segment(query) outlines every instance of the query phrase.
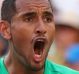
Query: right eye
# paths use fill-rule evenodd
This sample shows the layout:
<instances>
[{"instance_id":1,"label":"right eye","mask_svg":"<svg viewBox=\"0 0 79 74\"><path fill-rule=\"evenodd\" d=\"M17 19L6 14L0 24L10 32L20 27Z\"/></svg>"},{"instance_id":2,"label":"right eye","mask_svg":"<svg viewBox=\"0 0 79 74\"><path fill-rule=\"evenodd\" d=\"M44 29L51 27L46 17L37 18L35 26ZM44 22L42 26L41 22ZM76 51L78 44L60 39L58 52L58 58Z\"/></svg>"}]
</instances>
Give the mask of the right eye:
<instances>
[{"instance_id":1,"label":"right eye","mask_svg":"<svg viewBox=\"0 0 79 74\"><path fill-rule=\"evenodd\" d=\"M25 17L24 20L26 22L33 22L34 18L32 17Z\"/></svg>"},{"instance_id":2,"label":"right eye","mask_svg":"<svg viewBox=\"0 0 79 74\"><path fill-rule=\"evenodd\" d=\"M25 22L33 22L35 20L36 14L37 13L31 12L27 13L26 13L23 18Z\"/></svg>"}]
</instances>

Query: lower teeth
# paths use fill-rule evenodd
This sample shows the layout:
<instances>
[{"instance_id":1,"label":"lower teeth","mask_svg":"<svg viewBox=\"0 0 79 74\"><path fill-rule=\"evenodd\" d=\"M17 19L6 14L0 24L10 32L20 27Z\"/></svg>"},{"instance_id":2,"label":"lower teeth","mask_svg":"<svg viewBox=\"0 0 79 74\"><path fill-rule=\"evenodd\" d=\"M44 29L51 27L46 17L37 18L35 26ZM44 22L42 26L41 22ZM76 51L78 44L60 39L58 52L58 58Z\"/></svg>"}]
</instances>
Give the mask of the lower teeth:
<instances>
[{"instance_id":1,"label":"lower teeth","mask_svg":"<svg viewBox=\"0 0 79 74\"><path fill-rule=\"evenodd\" d=\"M42 51L38 49L36 51L35 49L35 54L41 55L42 53Z\"/></svg>"}]
</instances>

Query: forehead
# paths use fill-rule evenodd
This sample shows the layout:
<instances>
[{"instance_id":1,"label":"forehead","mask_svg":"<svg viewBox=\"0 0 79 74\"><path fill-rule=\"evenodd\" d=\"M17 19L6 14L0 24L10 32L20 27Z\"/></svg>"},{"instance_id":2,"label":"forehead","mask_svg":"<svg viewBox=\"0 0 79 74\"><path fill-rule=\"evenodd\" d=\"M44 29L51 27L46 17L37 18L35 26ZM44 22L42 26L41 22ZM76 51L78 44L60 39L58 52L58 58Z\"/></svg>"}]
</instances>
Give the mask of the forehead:
<instances>
[{"instance_id":1,"label":"forehead","mask_svg":"<svg viewBox=\"0 0 79 74\"><path fill-rule=\"evenodd\" d=\"M16 4L15 2L17 12L24 11L29 11L27 10L33 11L31 10L37 9L46 10L44 9L48 10L46 9L51 9L50 3L49 0L16 0Z\"/></svg>"}]
</instances>

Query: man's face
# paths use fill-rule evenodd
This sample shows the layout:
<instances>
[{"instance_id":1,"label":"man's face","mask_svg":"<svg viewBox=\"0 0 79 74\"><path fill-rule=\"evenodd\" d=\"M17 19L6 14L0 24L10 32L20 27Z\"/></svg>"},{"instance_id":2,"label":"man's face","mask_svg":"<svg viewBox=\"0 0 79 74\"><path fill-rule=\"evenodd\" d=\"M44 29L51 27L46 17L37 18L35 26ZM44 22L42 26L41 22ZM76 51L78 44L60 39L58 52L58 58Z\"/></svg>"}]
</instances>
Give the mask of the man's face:
<instances>
[{"instance_id":1,"label":"man's face","mask_svg":"<svg viewBox=\"0 0 79 74\"><path fill-rule=\"evenodd\" d=\"M21 62L28 68L35 70L40 70L44 65L45 60L47 56L48 52L54 37L55 25L54 26L53 14L50 4L48 1L49 0L16 0L16 8L17 14L16 12L15 16L13 16L11 24L11 36L14 49L14 54L17 55L16 58L17 56L19 60L20 59ZM16 51L16 54L15 53Z\"/></svg>"}]
</instances>

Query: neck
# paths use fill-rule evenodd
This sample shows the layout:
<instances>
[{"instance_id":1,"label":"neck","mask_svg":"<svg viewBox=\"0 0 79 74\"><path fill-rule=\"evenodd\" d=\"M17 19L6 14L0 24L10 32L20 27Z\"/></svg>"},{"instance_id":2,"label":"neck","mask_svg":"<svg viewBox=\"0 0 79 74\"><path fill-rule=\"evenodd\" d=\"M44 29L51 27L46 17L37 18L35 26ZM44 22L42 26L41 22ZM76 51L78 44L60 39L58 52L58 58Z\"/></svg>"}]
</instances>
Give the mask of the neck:
<instances>
[{"instance_id":1,"label":"neck","mask_svg":"<svg viewBox=\"0 0 79 74\"><path fill-rule=\"evenodd\" d=\"M23 64L18 61L20 60L17 60L17 58L13 56L10 50L9 51L4 60L6 66L9 72L9 74L43 74L43 72L44 70L37 71L33 71L26 68Z\"/></svg>"}]
</instances>

